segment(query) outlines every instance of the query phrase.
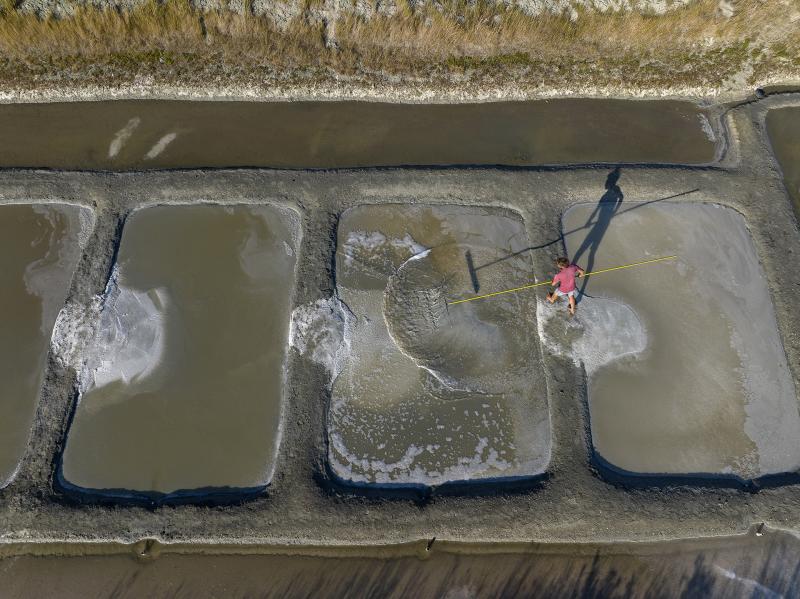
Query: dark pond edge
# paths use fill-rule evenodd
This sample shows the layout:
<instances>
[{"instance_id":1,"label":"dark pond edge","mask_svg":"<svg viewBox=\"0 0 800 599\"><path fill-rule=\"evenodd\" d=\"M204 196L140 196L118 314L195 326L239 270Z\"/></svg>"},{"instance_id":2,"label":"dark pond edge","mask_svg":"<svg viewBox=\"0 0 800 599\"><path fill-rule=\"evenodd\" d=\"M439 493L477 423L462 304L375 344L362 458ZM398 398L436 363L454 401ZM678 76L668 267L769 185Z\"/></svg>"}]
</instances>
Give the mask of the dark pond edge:
<instances>
[{"instance_id":1,"label":"dark pond edge","mask_svg":"<svg viewBox=\"0 0 800 599\"><path fill-rule=\"evenodd\" d=\"M608 461L592 446L590 458L591 466L596 469L601 478L610 483L624 488L639 489L653 488L658 489L677 486L697 488L730 489L755 493L763 489L792 485L800 484L800 472L789 472L768 474L753 478L744 478L735 474L711 473L698 472L692 473L643 473L631 471L619 467Z\"/></svg>"},{"instance_id":2,"label":"dark pond edge","mask_svg":"<svg viewBox=\"0 0 800 599\"><path fill-rule=\"evenodd\" d=\"M57 451L52 461L52 475L54 489L65 497L80 504L123 505L139 506L154 509L161 506L186 504L216 506L236 504L265 494L271 480L267 480L264 484L248 487L211 486L188 489L180 489L168 493L152 491L142 491L120 488L89 488L70 483L64 475L64 454L80 399L80 391L76 383L72 391L69 414L62 432ZM135 211L121 215L115 229L112 252L103 293L103 304L107 299L111 280L113 276L122 242L122 236L127 220Z\"/></svg>"}]
</instances>

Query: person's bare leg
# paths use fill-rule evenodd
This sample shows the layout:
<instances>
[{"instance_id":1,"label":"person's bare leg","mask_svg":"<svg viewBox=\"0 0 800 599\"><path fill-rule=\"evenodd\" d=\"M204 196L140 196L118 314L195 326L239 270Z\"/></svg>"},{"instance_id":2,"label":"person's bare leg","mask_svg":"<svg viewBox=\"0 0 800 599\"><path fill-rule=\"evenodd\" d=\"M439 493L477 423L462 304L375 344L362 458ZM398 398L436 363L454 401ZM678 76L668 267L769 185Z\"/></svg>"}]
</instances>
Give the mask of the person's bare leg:
<instances>
[{"instance_id":1,"label":"person's bare leg","mask_svg":"<svg viewBox=\"0 0 800 599\"><path fill-rule=\"evenodd\" d=\"M549 303L554 304L558 299L558 295L554 292L549 292L546 296L546 297L549 302Z\"/></svg>"},{"instance_id":2,"label":"person's bare leg","mask_svg":"<svg viewBox=\"0 0 800 599\"><path fill-rule=\"evenodd\" d=\"M568 309L571 316L574 316L576 309L576 301L574 295L570 295L568 298L569 302L569 307Z\"/></svg>"}]
</instances>

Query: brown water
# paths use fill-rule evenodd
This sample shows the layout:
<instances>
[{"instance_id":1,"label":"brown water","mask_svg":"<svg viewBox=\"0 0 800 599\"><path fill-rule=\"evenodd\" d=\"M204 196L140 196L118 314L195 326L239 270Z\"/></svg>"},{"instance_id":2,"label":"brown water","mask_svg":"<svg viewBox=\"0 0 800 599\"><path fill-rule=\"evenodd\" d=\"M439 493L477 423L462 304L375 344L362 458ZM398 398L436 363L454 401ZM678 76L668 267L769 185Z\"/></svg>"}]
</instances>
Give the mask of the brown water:
<instances>
[{"instance_id":1,"label":"brown water","mask_svg":"<svg viewBox=\"0 0 800 599\"><path fill-rule=\"evenodd\" d=\"M14 474L26 447L38 397L53 327L58 313L65 301L69 285L80 254L79 237L81 230L80 207L56 204L0 206L0 314L4 315L0 333L0 487L5 485Z\"/></svg>"},{"instance_id":2,"label":"brown water","mask_svg":"<svg viewBox=\"0 0 800 599\"><path fill-rule=\"evenodd\" d=\"M704 163L714 160L716 148L704 110L689 102L562 99L555 101L515 102L453 105L412 105L354 102L308 102L274 103L240 102L130 101L0 105L0 167L48 167L66 169L138 169L188 167L269 167L316 168L400 165L496 164L521 165L599 162Z\"/></svg>"},{"instance_id":3,"label":"brown water","mask_svg":"<svg viewBox=\"0 0 800 599\"><path fill-rule=\"evenodd\" d=\"M361 483L436 485L454 481L533 476L544 472L550 459L549 415L541 372L536 369L535 330L526 325L534 307L524 295L507 296L494 302L467 304L447 310L446 299L472 286L465 261L468 250L478 266L529 247L522 218L502 210L451 206L437 207L390 205L357 207L344 213L339 224L336 260L338 294L354 316L348 320L346 336L351 344L341 373L334 383L329 418L329 455L332 468L341 479ZM489 287L526 280L532 268L526 254L505 260L481 276L481 283Z\"/></svg>"},{"instance_id":4,"label":"brown water","mask_svg":"<svg viewBox=\"0 0 800 599\"><path fill-rule=\"evenodd\" d=\"M675 260L589 277L576 319L569 320L549 306L541 311L549 321L544 330L554 338L566 331L573 331L572 355L583 362L590 376L589 401L593 444L602 457L621 469L643 473L687 473L734 474L744 478L794 471L800 467L800 417L795 390L779 336L767 285L743 218L732 210L712 204L662 203L646 205L615 202L615 194L608 192L599 204L578 205L565 212L563 224L569 256L589 271L677 253Z\"/></svg>"},{"instance_id":5,"label":"brown water","mask_svg":"<svg viewBox=\"0 0 800 599\"><path fill-rule=\"evenodd\" d=\"M0 559L0 585L4 597L16 598L50 596L68 597L346 597L467 599L489 597L546 597L625 598L698 597L763 598L796 597L800 592L800 548L796 539L782 533L713 540L664 543L565 547L532 546L524 553L454 554L435 548L429 558L403 557L384 559L362 557L338 558L256 555L166 555L143 561L130 556L40 557L15 557Z\"/></svg>"},{"instance_id":6,"label":"brown water","mask_svg":"<svg viewBox=\"0 0 800 599\"><path fill-rule=\"evenodd\" d=\"M209 487L254 488L270 481L279 438L283 377L298 229L288 212L265 206L235 206L156 206L136 211L125 224L114 277L82 380L82 392L63 456L63 476L70 485L90 489L116 489L165 493Z\"/></svg>"},{"instance_id":7,"label":"brown water","mask_svg":"<svg viewBox=\"0 0 800 599\"><path fill-rule=\"evenodd\" d=\"M766 121L767 129L773 150L780 164L786 186L794 206L796 214L800 220L800 107L788 107L768 111Z\"/></svg>"}]
</instances>

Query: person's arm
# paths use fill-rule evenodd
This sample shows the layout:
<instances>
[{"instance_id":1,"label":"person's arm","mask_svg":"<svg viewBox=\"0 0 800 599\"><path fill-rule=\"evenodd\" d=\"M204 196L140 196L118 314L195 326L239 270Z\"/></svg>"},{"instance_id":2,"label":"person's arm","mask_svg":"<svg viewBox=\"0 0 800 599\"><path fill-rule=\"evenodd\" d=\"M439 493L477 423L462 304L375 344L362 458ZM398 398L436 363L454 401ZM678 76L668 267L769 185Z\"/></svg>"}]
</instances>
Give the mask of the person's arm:
<instances>
[{"instance_id":1,"label":"person's arm","mask_svg":"<svg viewBox=\"0 0 800 599\"><path fill-rule=\"evenodd\" d=\"M557 280L557 276L554 276L554 277L551 283L551 286L555 288L560 284L560 281Z\"/></svg>"},{"instance_id":2,"label":"person's arm","mask_svg":"<svg viewBox=\"0 0 800 599\"><path fill-rule=\"evenodd\" d=\"M579 278L584 276L586 271L576 264L575 266L576 266L578 273Z\"/></svg>"}]
</instances>

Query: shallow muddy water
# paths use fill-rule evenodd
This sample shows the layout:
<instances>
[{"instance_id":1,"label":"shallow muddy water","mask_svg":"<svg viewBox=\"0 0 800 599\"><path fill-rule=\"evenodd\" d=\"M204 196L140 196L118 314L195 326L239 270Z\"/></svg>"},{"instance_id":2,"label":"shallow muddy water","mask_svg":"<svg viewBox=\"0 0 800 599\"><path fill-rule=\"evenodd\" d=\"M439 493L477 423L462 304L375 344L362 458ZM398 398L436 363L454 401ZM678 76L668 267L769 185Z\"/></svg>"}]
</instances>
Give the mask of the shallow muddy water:
<instances>
[{"instance_id":1,"label":"shallow muddy water","mask_svg":"<svg viewBox=\"0 0 800 599\"><path fill-rule=\"evenodd\" d=\"M609 191L599 203L574 206L563 215L563 227L570 257L589 271L677 253L677 259L587 278L578 287L584 291L575 320L565 319L563 309L539 306L548 343L584 363L589 376L589 403L593 446L603 458L619 469L640 473L735 475L745 479L797 470L800 465L800 418L794 386L778 332L767 284L743 219L734 211L714 204L631 204Z\"/></svg>"},{"instance_id":2,"label":"shallow muddy water","mask_svg":"<svg viewBox=\"0 0 800 599\"><path fill-rule=\"evenodd\" d=\"M600 546L542 546L529 548L526 553L480 553L481 547L470 548L477 553L460 554L434 549L428 558L402 557L383 559L364 557L334 558L267 555L166 555L142 561L131 556L39 557L13 557L0 559L0 582L4 596L16 598L47 596L57 589L59 597L408 597L462 599L489 597L551 597L622 598L703 597L794 597L800 592L800 548L796 539L787 535L769 533L759 536L653 544L627 544Z\"/></svg>"},{"instance_id":3,"label":"shallow muddy water","mask_svg":"<svg viewBox=\"0 0 800 599\"><path fill-rule=\"evenodd\" d=\"M509 296L492 303L467 304L449 310L445 301L471 287L466 252L477 266L503 258L496 267L481 273L479 283L489 287L526 280L532 275L530 261L525 255L509 256L529 245L521 218L507 211L453 206L437 207L391 205L358 207L347 211L340 221L336 262L338 296L348 309L345 337L349 346L343 369L334 383L329 418L329 458L338 477L350 482L415 485L439 485L447 482L533 476L544 472L550 457L549 415L535 345L535 329L527 324L533 306L524 295Z\"/></svg>"},{"instance_id":4,"label":"shallow muddy water","mask_svg":"<svg viewBox=\"0 0 800 599\"><path fill-rule=\"evenodd\" d=\"M291 214L271 207L195 205L150 207L134 212L125 223L115 271L110 280L98 330L81 377L81 395L67 441L61 474L69 485L89 489L167 493L204 488L251 488L264 486L270 480L278 442L285 355L298 228Z\"/></svg>"},{"instance_id":5,"label":"shallow muddy water","mask_svg":"<svg viewBox=\"0 0 800 599\"><path fill-rule=\"evenodd\" d=\"M789 194L792 199L796 215L800 220L800 107L788 107L768 111L766 120L767 130L773 150L779 162Z\"/></svg>"},{"instance_id":6,"label":"shallow muddy water","mask_svg":"<svg viewBox=\"0 0 800 599\"><path fill-rule=\"evenodd\" d=\"M139 169L189 167L263 167L318 168L405 165L489 164L522 165L600 162L705 163L715 159L716 138L705 112L690 102L562 99L555 101L513 102L452 105L414 105L356 102L298 102L276 103L238 102L131 101L34 104L0 104L0 167L48 167L64 169Z\"/></svg>"},{"instance_id":7,"label":"shallow muddy water","mask_svg":"<svg viewBox=\"0 0 800 599\"><path fill-rule=\"evenodd\" d=\"M0 207L0 314L4 315L0 335L0 487L5 485L14 474L26 447L43 376L50 339L57 316L65 301L72 276L80 254L79 240L82 224L88 226L88 212L78 207L60 204L39 204L35 205L5 205Z\"/></svg>"}]
</instances>

